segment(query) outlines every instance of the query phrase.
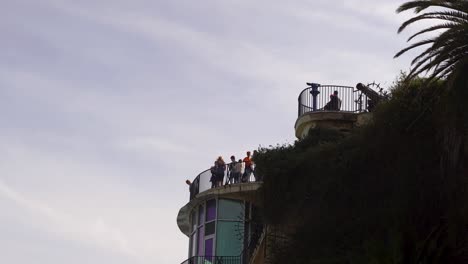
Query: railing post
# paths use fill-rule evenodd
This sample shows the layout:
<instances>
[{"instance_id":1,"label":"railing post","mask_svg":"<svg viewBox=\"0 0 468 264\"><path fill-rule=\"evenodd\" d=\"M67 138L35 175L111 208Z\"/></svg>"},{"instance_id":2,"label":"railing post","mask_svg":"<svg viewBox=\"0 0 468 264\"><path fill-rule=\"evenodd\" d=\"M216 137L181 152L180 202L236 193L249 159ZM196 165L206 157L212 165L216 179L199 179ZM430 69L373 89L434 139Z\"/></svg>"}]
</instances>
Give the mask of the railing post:
<instances>
[{"instance_id":1,"label":"railing post","mask_svg":"<svg viewBox=\"0 0 468 264\"><path fill-rule=\"evenodd\" d=\"M321 93L320 92L318 89L320 86L320 84L316 83L310 83L312 89L310 93L312 94L312 107L313 111L316 111L317 109L317 95Z\"/></svg>"}]
</instances>

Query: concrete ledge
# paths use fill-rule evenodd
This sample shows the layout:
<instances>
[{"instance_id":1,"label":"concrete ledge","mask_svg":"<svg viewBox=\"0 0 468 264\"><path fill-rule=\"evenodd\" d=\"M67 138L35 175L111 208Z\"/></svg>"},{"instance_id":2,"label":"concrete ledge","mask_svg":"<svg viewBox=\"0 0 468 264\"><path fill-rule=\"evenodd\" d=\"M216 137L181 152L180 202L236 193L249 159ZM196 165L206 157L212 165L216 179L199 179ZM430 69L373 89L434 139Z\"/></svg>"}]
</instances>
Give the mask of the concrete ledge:
<instances>
[{"instance_id":1,"label":"concrete ledge","mask_svg":"<svg viewBox=\"0 0 468 264\"><path fill-rule=\"evenodd\" d=\"M333 111L318 111L314 112L308 112L302 115L296 120L295 127L296 137L301 138L305 137L310 129L318 127L324 128L335 129L346 131L351 130L358 118L358 113L349 112Z\"/></svg>"},{"instance_id":2,"label":"concrete ledge","mask_svg":"<svg viewBox=\"0 0 468 264\"><path fill-rule=\"evenodd\" d=\"M365 112L367 113L362 113L358 114L356 123L355 124L357 127L365 125L371 122L373 117L373 114L370 112Z\"/></svg>"},{"instance_id":3,"label":"concrete ledge","mask_svg":"<svg viewBox=\"0 0 468 264\"><path fill-rule=\"evenodd\" d=\"M220 197L225 198L242 200L246 201L255 202L255 198L252 194L260 188L263 182L252 182L250 183L243 183L227 185L226 186L210 189L196 195L197 196L180 209L177 218L177 223L179 228L185 235L189 236L190 232L190 213L194 207L202 202L215 197Z\"/></svg>"}]
</instances>

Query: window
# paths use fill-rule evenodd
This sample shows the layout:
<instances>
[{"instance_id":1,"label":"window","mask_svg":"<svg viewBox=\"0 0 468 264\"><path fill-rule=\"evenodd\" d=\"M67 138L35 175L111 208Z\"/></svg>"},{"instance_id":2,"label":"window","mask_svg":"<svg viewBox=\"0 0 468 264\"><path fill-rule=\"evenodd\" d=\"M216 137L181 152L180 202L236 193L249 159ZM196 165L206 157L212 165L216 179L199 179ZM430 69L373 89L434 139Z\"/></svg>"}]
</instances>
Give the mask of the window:
<instances>
[{"instance_id":1,"label":"window","mask_svg":"<svg viewBox=\"0 0 468 264\"><path fill-rule=\"evenodd\" d=\"M205 236L213 235L215 232L215 221L213 221L211 222L206 224L205 227Z\"/></svg>"},{"instance_id":2,"label":"window","mask_svg":"<svg viewBox=\"0 0 468 264\"><path fill-rule=\"evenodd\" d=\"M217 243L216 248L216 256L237 256L241 253L243 246L243 231L244 229L243 222L225 221L218 221L217 225L216 242Z\"/></svg>"},{"instance_id":3,"label":"window","mask_svg":"<svg viewBox=\"0 0 468 264\"><path fill-rule=\"evenodd\" d=\"M210 257L214 255L213 252L213 238L211 238L206 240L205 241L205 257ZM211 262L212 259L210 258L206 258L207 260Z\"/></svg>"},{"instance_id":4,"label":"window","mask_svg":"<svg viewBox=\"0 0 468 264\"><path fill-rule=\"evenodd\" d=\"M214 256L236 256L240 255L243 249L245 236L248 232L248 227L244 225L245 218L245 214L250 215L250 212L246 211L245 208L250 208L250 204L239 201L227 199L211 199L194 208L190 215L191 232L189 246L189 253L190 257L195 256L205 256L208 264L215 260L210 258Z\"/></svg>"},{"instance_id":5,"label":"window","mask_svg":"<svg viewBox=\"0 0 468 264\"><path fill-rule=\"evenodd\" d=\"M206 206L206 222L208 222L216 219L216 200L214 199L207 201Z\"/></svg>"},{"instance_id":6,"label":"window","mask_svg":"<svg viewBox=\"0 0 468 264\"><path fill-rule=\"evenodd\" d=\"M231 220L238 221L243 219L243 215L244 207L243 202L235 201L234 200L220 199L219 202L218 214L218 219L227 220Z\"/></svg>"}]
</instances>

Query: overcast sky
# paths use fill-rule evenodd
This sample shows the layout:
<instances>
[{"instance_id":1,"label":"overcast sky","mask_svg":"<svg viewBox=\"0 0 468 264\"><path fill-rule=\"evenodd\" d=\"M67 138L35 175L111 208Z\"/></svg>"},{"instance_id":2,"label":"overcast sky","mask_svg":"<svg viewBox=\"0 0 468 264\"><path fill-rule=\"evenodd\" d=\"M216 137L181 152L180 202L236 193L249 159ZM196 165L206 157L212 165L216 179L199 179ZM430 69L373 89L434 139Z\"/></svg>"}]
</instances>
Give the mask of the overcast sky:
<instances>
[{"instance_id":1,"label":"overcast sky","mask_svg":"<svg viewBox=\"0 0 468 264\"><path fill-rule=\"evenodd\" d=\"M238 0L78 0L1 0L0 25L0 262L14 264L100 264L105 263L122 264L179 263L187 258L188 239L179 231L176 222L177 211L189 200L188 189L184 182L210 166L218 155L243 157L245 150L294 141L294 123L297 116L297 96L307 82L355 86L359 82L379 82L387 88L401 71L409 69L409 56L394 61L393 55L405 45L405 35L397 35L396 30L407 15L396 15L394 11L401 1L379 0L306 1Z\"/></svg>"}]
</instances>

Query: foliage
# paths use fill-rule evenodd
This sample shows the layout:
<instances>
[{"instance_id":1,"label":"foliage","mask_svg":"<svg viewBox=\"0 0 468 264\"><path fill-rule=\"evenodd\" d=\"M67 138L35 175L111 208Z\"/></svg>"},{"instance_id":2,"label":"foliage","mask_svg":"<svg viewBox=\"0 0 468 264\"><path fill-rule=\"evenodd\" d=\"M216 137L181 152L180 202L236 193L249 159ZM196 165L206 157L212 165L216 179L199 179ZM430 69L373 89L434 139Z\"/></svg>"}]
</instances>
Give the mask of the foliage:
<instances>
[{"instance_id":1,"label":"foliage","mask_svg":"<svg viewBox=\"0 0 468 264\"><path fill-rule=\"evenodd\" d=\"M424 29L412 35L408 40L408 42L418 37L440 30L444 30L444 32L431 38L427 38L410 45L396 54L396 58L408 51L421 46L430 45L427 49L413 59L412 64L414 67L409 74L408 78L412 78L426 71L433 70L429 79L447 77L456 69L467 63L468 47L468 1L464 0L414 0L405 3L398 8L396 12L401 12L413 9L417 15L403 23L397 32L401 32L411 24L425 20L441 20L440 24L434 25ZM431 8L439 8L435 11L426 11Z\"/></svg>"},{"instance_id":2,"label":"foliage","mask_svg":"<svg viewBox=\"0 0 468 264\"><path fill-rule=\"evenodd\" d=\"M290 237L289 243L276 247L273 263L468 263L468 236L468 197L465 190L467 186L465 177L468 173L466 167L461 168L460 177L445 178L441 165L442 140L440 129L445 124L445 103L450 93L440 93L434 96L434 91L442 88L447 83L440 81L427 86L425 80L415 79L409 82L402 78L392 90L392 99L378 107L370 124L345 136L334 131L322 130L311 130L310 136L291 145L284 145L268 149L260 149L255 157L256 169L264 178L263 192L266 222L279 228Z\"/></svg>"}]
</instances>

